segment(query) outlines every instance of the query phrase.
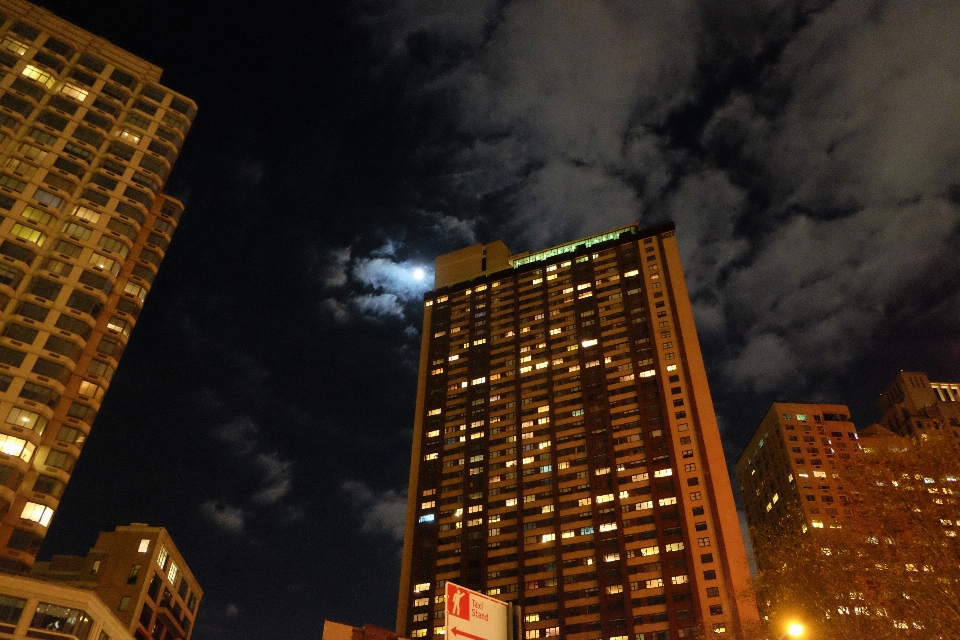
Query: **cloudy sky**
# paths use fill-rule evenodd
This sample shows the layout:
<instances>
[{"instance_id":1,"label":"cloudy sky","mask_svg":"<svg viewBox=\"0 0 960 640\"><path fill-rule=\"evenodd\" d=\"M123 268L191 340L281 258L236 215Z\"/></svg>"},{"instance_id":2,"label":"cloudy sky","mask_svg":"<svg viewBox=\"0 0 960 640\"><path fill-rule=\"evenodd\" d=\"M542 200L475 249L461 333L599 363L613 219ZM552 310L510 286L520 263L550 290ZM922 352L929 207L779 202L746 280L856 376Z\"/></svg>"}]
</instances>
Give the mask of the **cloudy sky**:
<instances>
[{"instance_id":1,"label":"cloudy sky","mask_svg":"<svg viewBox=\"0 0 960 640\"><path fill-rule=\"evenodd\" d=\"M137 520L168 527L206 592L194 638L316 638L322 619L393 626L423 292L430 287L433 256L476 242L504 238L513 251L536 249L629 222L675 222L728 457L734 460L773 399L847 402L861 427L876 419L875 397L899 368L925 370L935 379L960 381L960 3L950 0L594 0L325 0L321 2L42 0L43 6L165 68L164 83L198 101L200 112L167 189L188 204L181 224L42 553L84 552L100 529Z\"/></svg>"}]
</instances>

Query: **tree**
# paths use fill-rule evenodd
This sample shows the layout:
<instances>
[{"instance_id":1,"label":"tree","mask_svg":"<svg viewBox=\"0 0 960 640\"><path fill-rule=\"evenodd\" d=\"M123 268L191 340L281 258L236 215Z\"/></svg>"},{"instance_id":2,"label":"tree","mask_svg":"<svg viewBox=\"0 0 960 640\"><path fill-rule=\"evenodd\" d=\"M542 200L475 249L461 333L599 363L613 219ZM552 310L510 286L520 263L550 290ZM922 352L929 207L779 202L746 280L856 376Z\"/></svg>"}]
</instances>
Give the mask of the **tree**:
<instances>
[{"instance_id":1,"label":"tree","mask_svg":"<svg viewBox=\"0 0 960 640\"><path fill-rule=\"evenodd\" d=\"M960 639L960 446L944 432L929 432L912 441L898 437L875 437L862 440L862 451L847 467L835 469L838 479L852 499L854 513L834 528L810 529L797 510L775 526L751 531L759 570L757 582L761 612L770 616L771 623L781 624L788 615L803 620L810 630L808 638L884 640L888 638Z\"/></svg>"}]
</instances>

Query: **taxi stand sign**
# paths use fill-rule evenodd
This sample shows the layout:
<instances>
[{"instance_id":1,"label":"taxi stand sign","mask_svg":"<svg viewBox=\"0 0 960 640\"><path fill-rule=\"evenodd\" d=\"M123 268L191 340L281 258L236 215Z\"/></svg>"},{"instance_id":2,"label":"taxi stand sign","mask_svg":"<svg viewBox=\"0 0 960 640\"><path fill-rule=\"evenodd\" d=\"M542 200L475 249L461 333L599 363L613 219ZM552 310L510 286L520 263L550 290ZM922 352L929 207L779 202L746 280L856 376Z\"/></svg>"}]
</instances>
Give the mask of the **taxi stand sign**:
<instances>
[{"instance_id":1,"label":"taxi stand sign","mask_svg":"<svg viewBox=\"0 0 960 640\"><path fill-rule=\"evenodd\" d=\"M447 581L445 599L445 627L448 640L517 640L519 633L515 635L513 631L520 616L516 613L517 608L507 603Z\"/></svg>"}]
</instances>

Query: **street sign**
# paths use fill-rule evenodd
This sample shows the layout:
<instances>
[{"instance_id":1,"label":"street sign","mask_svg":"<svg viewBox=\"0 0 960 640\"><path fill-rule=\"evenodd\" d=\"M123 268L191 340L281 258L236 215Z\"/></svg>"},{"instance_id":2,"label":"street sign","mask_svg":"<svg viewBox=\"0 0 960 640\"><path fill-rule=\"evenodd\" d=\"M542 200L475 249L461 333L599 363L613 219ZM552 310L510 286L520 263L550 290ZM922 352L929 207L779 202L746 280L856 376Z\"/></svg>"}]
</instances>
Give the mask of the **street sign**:
<instances>
[{"instance_id":1,"label":"street sign","mask_svg":"<svg viewBox=\"0 0 960 640\"><path fill-rule=\"evenodd\" d=\"M449 640L510 640L509 604L449 582L446 584L445 613L446 634Z\"/></svg>"}]
</instances>

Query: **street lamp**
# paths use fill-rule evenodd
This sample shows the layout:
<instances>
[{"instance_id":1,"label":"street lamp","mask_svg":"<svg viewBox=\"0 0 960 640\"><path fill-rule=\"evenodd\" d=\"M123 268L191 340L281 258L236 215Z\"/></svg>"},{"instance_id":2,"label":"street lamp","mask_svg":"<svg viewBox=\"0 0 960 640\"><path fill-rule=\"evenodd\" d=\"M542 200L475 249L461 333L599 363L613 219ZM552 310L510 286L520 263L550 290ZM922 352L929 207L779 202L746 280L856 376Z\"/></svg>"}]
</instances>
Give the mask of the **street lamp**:
<instances>
[{"instance_id":1,"label":"street lamp","mask_svg":"<svg viewBox=\"0 0 960 640\"><path fill-rule=\"evenodd\" d=\"M785 640L788 636L796 638L803 634L804 628L802 624L795 622L789 624L786 631L778 640Z\"/></svg>"}]
</instances>

